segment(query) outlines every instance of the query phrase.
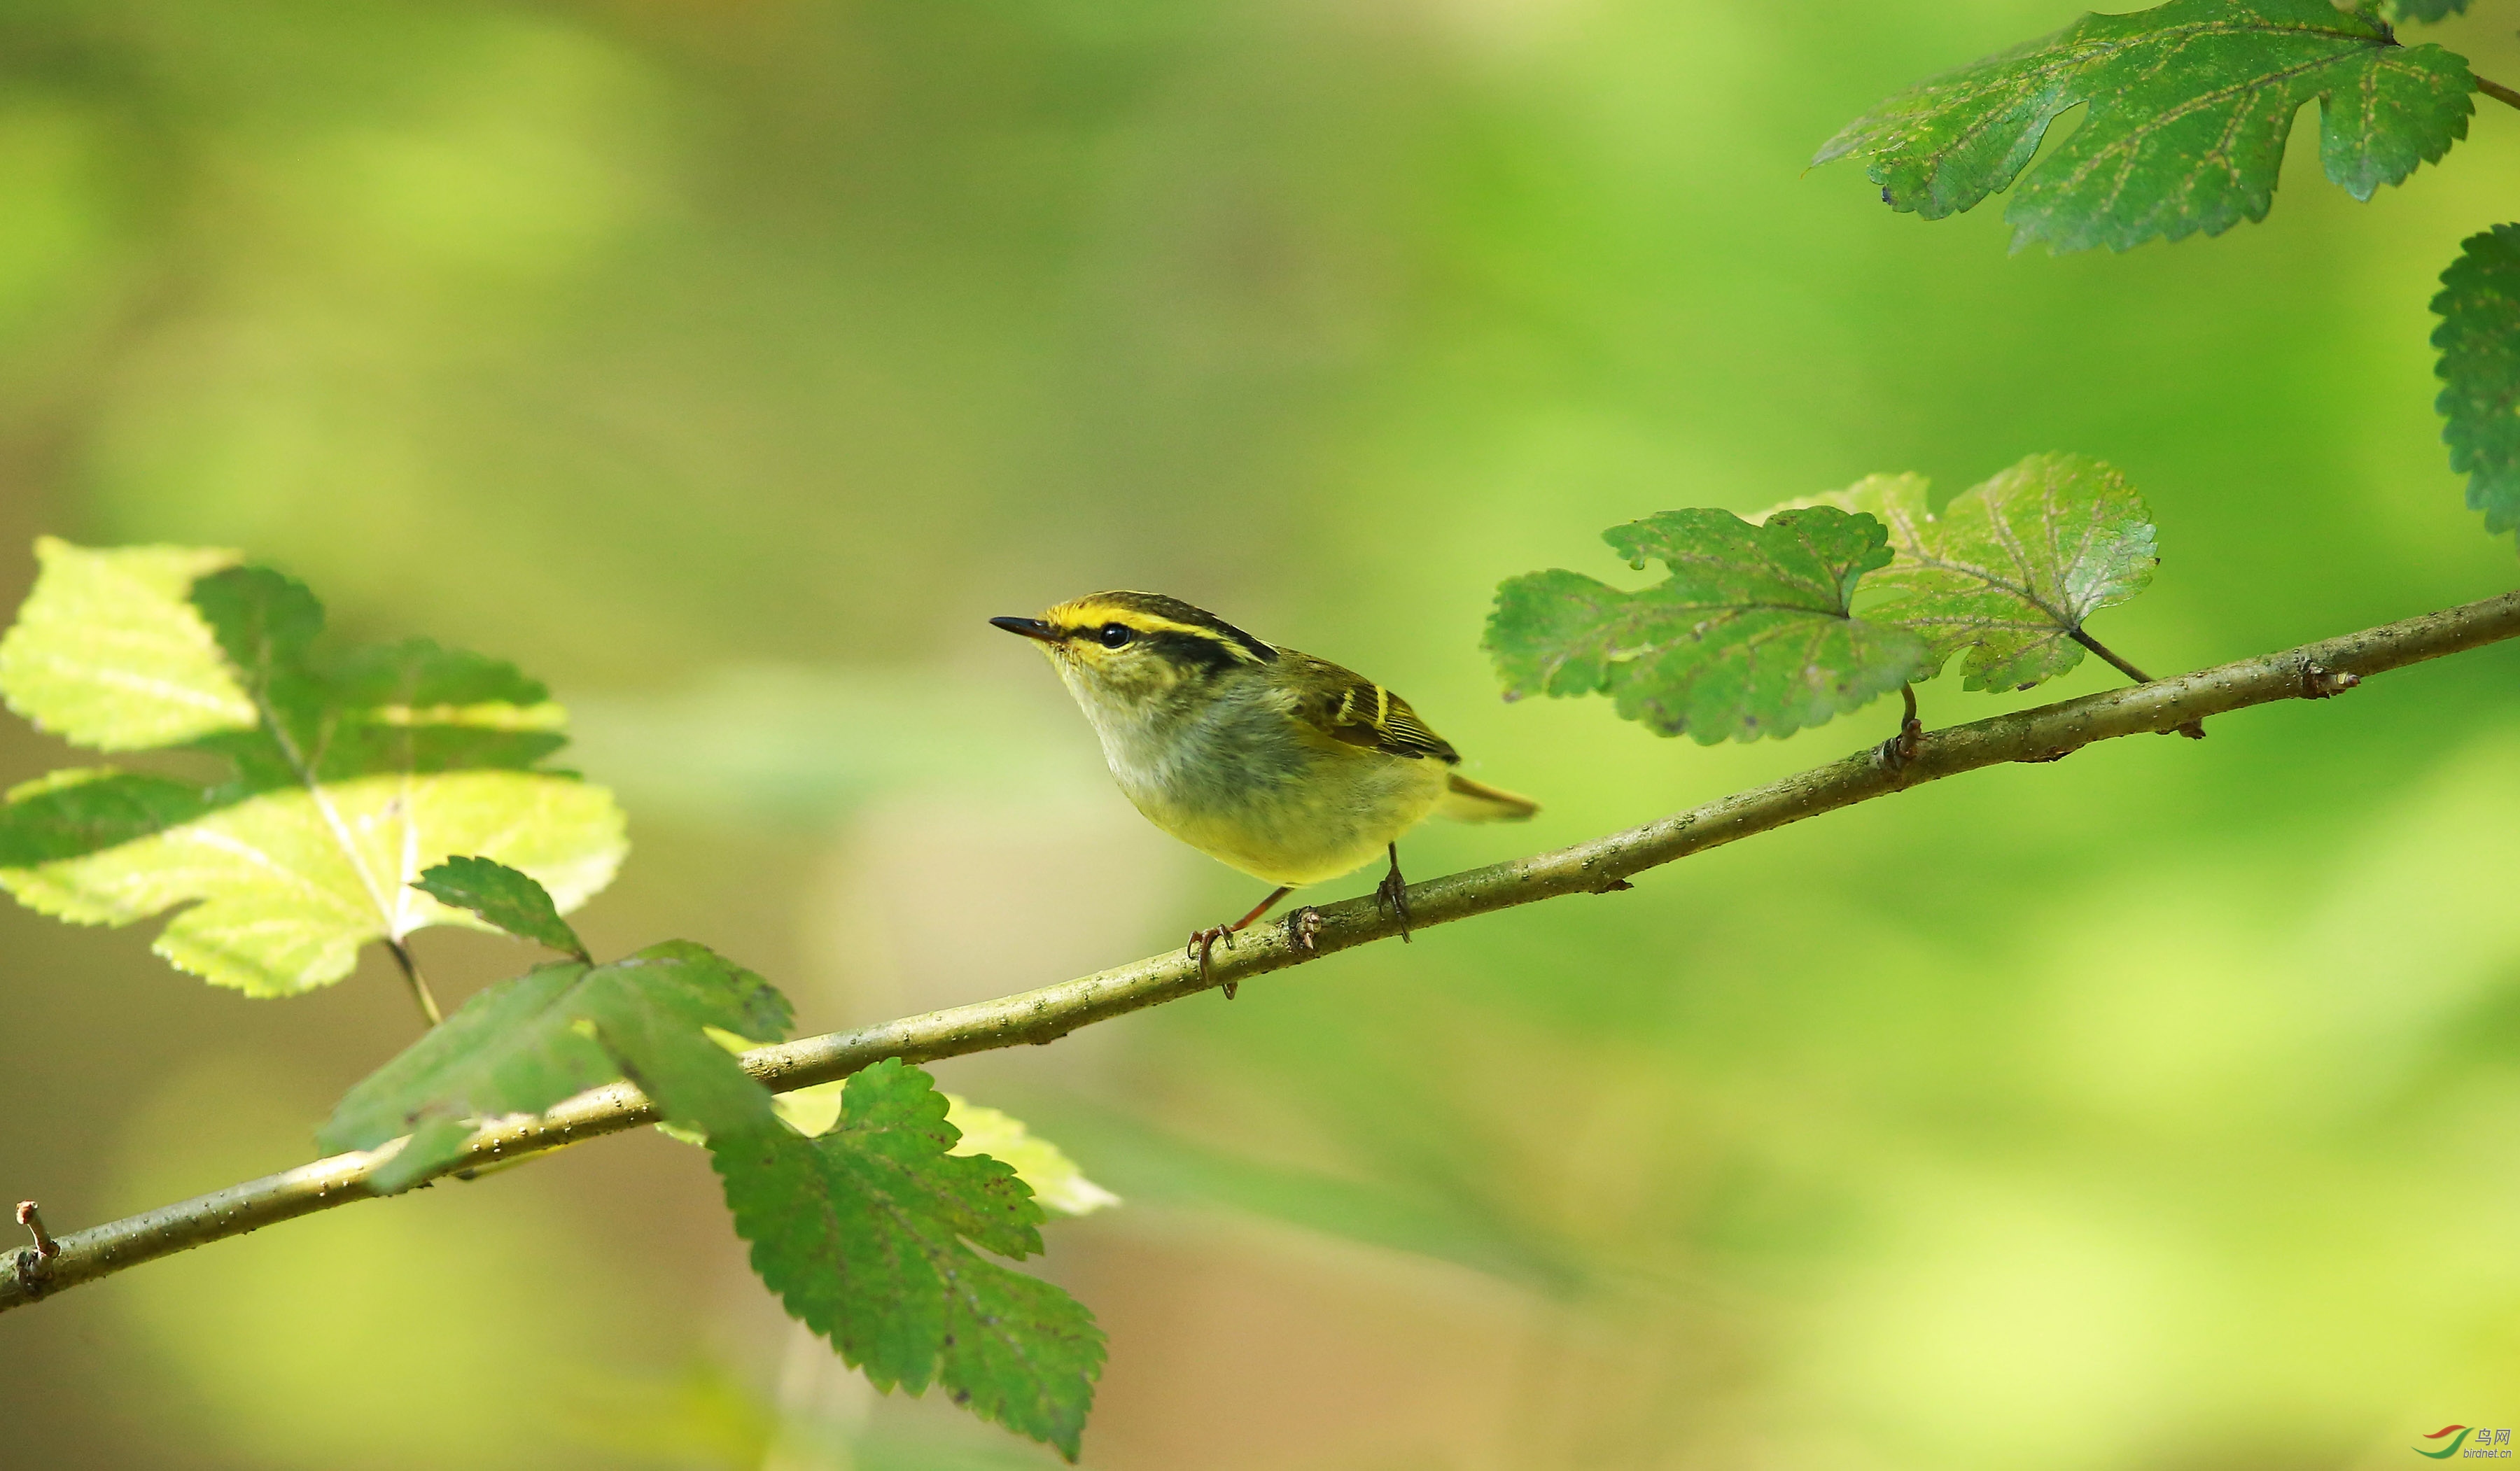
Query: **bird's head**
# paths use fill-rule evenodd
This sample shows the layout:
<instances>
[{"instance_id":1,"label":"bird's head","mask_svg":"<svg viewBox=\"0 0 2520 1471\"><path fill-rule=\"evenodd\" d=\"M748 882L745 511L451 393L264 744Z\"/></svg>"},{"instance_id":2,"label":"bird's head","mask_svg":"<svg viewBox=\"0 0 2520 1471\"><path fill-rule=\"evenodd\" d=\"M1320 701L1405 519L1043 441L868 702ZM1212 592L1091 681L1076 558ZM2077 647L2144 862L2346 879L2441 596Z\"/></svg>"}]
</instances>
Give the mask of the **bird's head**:
<instances>
[{"instance_id":1,"label":"bird's head","mask_svg":"<svg viewBox=\"0 0 2520 1471\"><path fill-rule=\"evenodd\" d=\"M1095 593L1055 605L1038 617L996 617L993 625L1038 642L1077 699L1089 707L1137 705L1275 660L1279 650L1211 613L1173 598L1130 590Z\"/></svg>"}]
</instances>

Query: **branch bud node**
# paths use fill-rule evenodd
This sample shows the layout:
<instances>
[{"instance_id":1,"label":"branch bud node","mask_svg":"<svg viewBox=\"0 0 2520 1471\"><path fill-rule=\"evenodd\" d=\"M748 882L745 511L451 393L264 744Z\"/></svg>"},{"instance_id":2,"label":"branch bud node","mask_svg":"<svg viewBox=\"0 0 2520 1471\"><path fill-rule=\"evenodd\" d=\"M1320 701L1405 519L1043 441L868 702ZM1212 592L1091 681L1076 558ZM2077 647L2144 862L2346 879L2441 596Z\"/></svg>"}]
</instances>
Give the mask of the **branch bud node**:
<instances>
[{"instance_id":1,"label":"branch bud node","mask_svg":"<svg viewBox=\"0 0 2520 1471\"><path fill-rule=\"evenodd\" d=\"M2318 663L2306 661L2303 666L2301 680L2301 697L2308 699L2330 698L2361 684L2360 676L2349 671L2333 671Z\"/></svg>"},{"instance_id":2,"label":"branch bud node","mask_svg":"<svg viewBox=\"0 0 2520 1471\"><path fill-rule=\"evenodd\" d=\"M1304 906L1288 915L1285 921L1287 942L1292 949L1309 958L1319 954L1316 939L1326 926L1326 921L1318 907Z\"/></svg>"},{"instance_id":3,"label":"branch bud node","mask_svg":"<svg viewBox=\"0 0 2520 1471\"><path fill-rule=\"evenodd\" d=\"M33 1237L37 1256L48 1259L59 1254L60 1246L43 1226L36 1201L25 1200L18 1203L15 1216L19 1224L27 1227Z\"/></svg>"}]
</instances>

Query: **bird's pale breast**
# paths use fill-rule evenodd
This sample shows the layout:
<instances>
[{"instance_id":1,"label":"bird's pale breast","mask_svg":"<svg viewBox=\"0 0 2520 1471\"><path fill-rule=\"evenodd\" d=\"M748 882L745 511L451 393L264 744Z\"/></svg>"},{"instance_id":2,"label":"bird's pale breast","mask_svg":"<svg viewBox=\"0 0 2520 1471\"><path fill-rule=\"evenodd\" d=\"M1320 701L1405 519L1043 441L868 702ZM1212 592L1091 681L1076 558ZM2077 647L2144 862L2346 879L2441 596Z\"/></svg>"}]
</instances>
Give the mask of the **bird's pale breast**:
<instances>
[{"instance_id":1,"label":"bird's pale breast","mask_svg":"<svg viewBox=\"0 0 2520 1471\"><path fill-rule=\"evenodd\" d=\"M1300 885L1339 876L1382 856L1386 846L1429 814L1444 796L1450 768L1436 759L1401 757L1334 740L1290 716L1283 692L1256 679L1183 707L1158 701L1132 709L1106 704L1079 689L1079 700L1101 736L1107 763L1124 793L1154 825L1221 862L1274 884Z\"/></svg>"}]
</instances>

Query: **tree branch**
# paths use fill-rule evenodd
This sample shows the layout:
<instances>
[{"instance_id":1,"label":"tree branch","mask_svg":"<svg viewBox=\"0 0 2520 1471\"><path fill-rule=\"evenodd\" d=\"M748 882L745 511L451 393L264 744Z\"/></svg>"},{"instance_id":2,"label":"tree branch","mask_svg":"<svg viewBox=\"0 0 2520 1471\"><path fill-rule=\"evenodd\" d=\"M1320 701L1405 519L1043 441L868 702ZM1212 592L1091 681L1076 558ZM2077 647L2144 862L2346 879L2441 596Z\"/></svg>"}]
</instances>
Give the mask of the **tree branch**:
<instances>
[{"instance_id":1,"label":"tree branch","mask_svg":"<svg viewBox=\"0 0 2520 1471\"><path fill-rule=\"evenodd\" d=\"M1424 882L1408 890L1412 924L1424 928L1557 896L1625 890L1632 875L1713 847L1945 777L2009 762L2053 760L2096 740L2175 730L2204 718L2281 699L2330 697L2375 674L2520 636L2520 591L2297 648L1925 734L1903 762L1886 759L1878 748L1590 842ZM1218 955L1204 983L1194 960L1178 951L1019 995L751 1050L742 1060L748 1071L776 1092L837 1080L886 1057L916 1062L1024 1044L1049 1044L1076 1028L1399 934L1398 919L1364 898L1318 910L1309 952L1292 944L1283 923L1254 929L1237 949ZM57 1255L18 1251L14 1271L0 1272L0 1312L181 1250L364 1198L367 1173L400 1144L340 1155L59 1238ZM580 1094L540 1115L481 1127L439 1175L459 1175L655 1121L654 1110L634 1087L617 1083Z\"/></svg>"},{"instance_id":2,"label":"tree branch","mask_svg":"<svg viewBox=\"0 0 2520 1471\"><path fill-rule=\"evenodd\" d=\"M2476 90L2516 109L2520 109L2520 92L2502 84L2472 74Z\"/></svg>"},{"instance_id":3,"label":"tree branch","mask_svg":"<svg viewBox=\"0 0 2520 1471\"><path fill-rule=\"evenodd\" d=\"M2097 655L2139 685L2153 683L2152 678L2077 625L2070 630L2070 637L2081 646ZM2177 728L2180 734L2190 738L2203 739L2206 735L2200 718Z\"/></svg>"}]
</instances>

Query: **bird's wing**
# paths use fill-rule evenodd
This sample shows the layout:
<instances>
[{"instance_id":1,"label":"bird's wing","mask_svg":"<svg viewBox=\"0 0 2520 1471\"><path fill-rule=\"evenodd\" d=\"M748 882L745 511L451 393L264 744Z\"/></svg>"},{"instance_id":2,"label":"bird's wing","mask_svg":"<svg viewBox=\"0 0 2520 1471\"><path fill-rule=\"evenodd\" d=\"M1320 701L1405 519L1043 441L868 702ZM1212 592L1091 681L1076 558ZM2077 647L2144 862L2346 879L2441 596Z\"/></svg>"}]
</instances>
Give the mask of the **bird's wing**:
<instances>
[{"instance_id":1,"label":"bird's wing","mask_svg":"<svg viewBox=\"0 0 2520 1471\"><path fill-rule=\"evenodd\" d=\"M1410 759L1435 758L1449 765L1459 763L1459 752L1421 721L1404 698L1341 667L1318 659L1307 696L1298 702L1297 712L1328 736L1345 743Z\"/></svg>"}]
</instances>

